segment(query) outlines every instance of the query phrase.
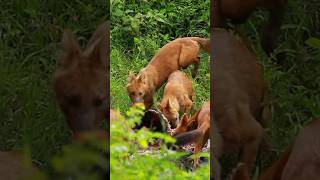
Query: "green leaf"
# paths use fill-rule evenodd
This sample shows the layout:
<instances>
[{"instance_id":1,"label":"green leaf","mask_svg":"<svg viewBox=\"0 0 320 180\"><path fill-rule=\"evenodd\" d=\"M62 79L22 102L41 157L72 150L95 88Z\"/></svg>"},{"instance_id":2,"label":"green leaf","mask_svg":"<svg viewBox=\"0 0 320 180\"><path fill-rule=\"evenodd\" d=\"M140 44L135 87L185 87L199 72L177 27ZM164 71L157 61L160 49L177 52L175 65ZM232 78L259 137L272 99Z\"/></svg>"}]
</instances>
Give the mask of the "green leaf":
<instances>
[{"instance_id":1,"label":"green leaf","mask_svg":"<svg viewBox=\"0 0 320 180\"><path fill-rule=\"evenodd\" d=\"M318 48L320 48L320 39L314 38L310 38L306 40L305 43L311 47Z\"/></svg>"}]
</instances>

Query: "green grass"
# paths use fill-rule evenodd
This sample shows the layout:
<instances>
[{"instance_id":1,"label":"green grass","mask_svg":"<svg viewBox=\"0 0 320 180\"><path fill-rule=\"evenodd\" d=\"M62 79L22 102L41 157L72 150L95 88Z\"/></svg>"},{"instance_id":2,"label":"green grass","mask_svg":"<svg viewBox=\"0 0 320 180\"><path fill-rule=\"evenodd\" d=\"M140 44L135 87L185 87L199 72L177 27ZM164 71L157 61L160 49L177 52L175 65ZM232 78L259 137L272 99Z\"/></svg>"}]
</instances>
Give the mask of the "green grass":
<instances>
[{"instance_id":1,"label":"green grass","mask_svg":"<svg viewBox=\"0 0 320 180\"><path fill-rule=\"evenodd\" d=\"M0 121L0 151L22 151L25 149L30 149L33 161L36 161L40 168L46 171L51 171L50 160L52 156L60 152L63 145L70 143L70 132L62 114L56 104L52 84L52 76L55 69L60 48L59 44L63 29L70 28L74 32L81 43L85 44L98 24L109 17L108 12L109 5L104 0L68 1L60 2L52 0L39 0L25 1L16 0L12 1L2 1L0 8L0 80L0 110L1 114Z\"/></svg>"},{"instance_id":2,"label":"green grass","mask_svg":"<svg viewBox=\"0 0 320 180\"><path fill-rule=\"evenodd\" d=\"M111 170L111 179L185 179L209 179L209 168L208 164L202 166L195 171L186 171L177 165L181 165L181 160L177 160L186 153L169 150L165 147L165 143L162 143L159 151L148 154L136 152L142 147L146 148L149 142L153 142L155 138L161 139L165 142L173 142L174 139L170 136L166 134L151 132L142 128L136 132L126 129L134 126L135 122L139 121L144 112L143 112L142 108L134 107L126 112L126 118L122 118L118 119L111 124L111 142L110 146L111 156L110 160ZM208 153L204 153L203 155L208 158Z\"/></svg>"}]
</instances>

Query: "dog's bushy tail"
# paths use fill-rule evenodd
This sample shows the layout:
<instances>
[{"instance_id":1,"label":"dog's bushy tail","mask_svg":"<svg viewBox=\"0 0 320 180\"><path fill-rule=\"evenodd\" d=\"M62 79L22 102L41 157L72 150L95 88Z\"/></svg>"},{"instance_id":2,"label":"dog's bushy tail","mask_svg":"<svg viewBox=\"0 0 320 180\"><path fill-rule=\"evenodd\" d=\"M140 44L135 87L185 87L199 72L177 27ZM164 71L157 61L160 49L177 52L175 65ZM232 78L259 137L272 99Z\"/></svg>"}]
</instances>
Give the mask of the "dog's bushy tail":
<instances>
[{"instance_id":1,"label":"dog's bushy tail","mask_svg":"<svg viewBox=\"0 0 320 180\"><path fill-rule=\"evenodd\" d=\"M186 144L193 143L200 140L202 134L201 130L197 129L195 130L194 130L187 132L179 134L173 137L177 138L176 139L176 145L181 146Z\"/></svg>"},{"instance_id":2,"label":"dog's bushy tail","mask_svg":"<svg viewBox=\"0 0 320 180\"><path fill-rule=\"evenodd\" d=\"M199 43L202 49L208 53L210 56L210 39L208 38L192 37L190 37L190 39Z\"/></svg>"}]
</instances>

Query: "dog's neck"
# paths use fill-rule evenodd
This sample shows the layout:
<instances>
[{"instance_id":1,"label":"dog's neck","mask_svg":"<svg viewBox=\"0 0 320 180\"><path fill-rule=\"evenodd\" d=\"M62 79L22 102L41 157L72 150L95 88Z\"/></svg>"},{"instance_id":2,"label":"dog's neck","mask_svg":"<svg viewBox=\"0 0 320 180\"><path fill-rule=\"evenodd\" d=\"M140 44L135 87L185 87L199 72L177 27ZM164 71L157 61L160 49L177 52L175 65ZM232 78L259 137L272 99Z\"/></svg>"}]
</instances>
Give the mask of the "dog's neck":
<instances>
[{"instance_id":1,"label":"dog's neck","mask_svg":"<svg viewBox=\"0 0 320 180\"><path fill-rule=\"evenodd\" d=\"M140 71L140 72L138 76L144 74L146 78L146 82L147 88L149 91L153 93L156 89L157 87L158 89L157 83L158 85L157 79L157 75L158 77L157 71L152 70L155 69L153 66L148 66L144 68Z\"/></svg>"}]
</instances>

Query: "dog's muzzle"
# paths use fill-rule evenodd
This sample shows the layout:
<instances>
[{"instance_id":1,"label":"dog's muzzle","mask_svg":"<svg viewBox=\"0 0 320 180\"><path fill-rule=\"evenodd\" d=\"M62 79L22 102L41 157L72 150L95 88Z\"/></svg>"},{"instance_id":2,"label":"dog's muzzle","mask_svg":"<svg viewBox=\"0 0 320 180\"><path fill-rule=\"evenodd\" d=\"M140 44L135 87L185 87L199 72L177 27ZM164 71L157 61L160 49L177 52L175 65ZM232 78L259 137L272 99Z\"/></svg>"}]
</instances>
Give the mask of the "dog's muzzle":
<instances>
[{"instance_id":1,"label":"dog's muzzle","mask_svg":"<svg viewBox=\"0 0 320 180\"><path fill-rule=\"evenodd\" d=\"M96 129L95 125L95 121L96 115L94 109L82 109L76 112L76 116L72 122L70 122L71 129L75 132L84 132L91 131Z\"/></svg>"},{"instance_id":2,"label":"dog's muzzle","mask_svg":"<svg viewBox=\"0 0 320 180\"><path fill-rule=\"evenodd\" d=\"M142 103L143 102L142 98L138 97L139 98L134 98L133 101L133 103Z\"/></svg>"}]
</instances>

